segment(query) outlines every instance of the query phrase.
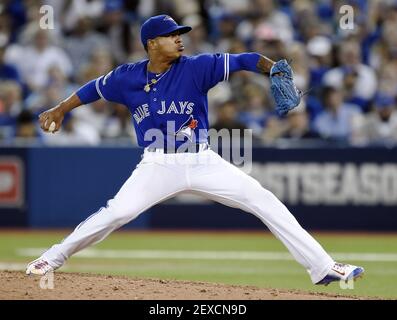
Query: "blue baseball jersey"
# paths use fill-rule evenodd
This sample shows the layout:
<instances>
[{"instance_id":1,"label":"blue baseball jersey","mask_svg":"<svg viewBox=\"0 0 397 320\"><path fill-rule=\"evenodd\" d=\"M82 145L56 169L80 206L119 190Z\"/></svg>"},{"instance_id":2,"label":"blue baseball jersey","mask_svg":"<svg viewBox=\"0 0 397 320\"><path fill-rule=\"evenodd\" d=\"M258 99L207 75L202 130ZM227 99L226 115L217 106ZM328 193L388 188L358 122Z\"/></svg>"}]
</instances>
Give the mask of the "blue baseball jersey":
<instances>
[{"instance_id":1,"label":"blue baseball jersey","mask_svg":"<svg viewBox=\"0 0 397 320\"><path fill-rule=\"evenodd\" d=\"M131 113L139 146L146 147L150 145L158 147L168 147L172 144L177 147L186 142L193 143L208 142L208 103L207 94L209 90L221 81L227 81L231 71L244 70L256 71L256 64L260 55L253 53L248 53L237 55L225 54L203 54L195 56L183 56L176 60L168 70L161 74L155 74L147 71L148 59L134 63L128 63L120 66L107 74L89 83L80 89L77 93L83 103L87 103L100 97L106 100L126 105Z\"/></svg>"}]
</instances>

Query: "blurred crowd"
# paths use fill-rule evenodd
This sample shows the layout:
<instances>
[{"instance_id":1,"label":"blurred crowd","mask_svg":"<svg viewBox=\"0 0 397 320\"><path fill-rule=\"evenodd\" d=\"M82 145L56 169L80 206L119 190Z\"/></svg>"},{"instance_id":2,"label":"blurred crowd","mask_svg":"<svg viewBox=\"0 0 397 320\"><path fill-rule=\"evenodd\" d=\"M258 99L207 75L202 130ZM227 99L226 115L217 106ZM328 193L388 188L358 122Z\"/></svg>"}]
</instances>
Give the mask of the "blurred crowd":
<instances>
[{"instance_id":1,"label":"blurred crowd","mask_svg":"<svg viewBox=\"0 0 397 320\"><path fill-rule=\"evenodd\" d=\"M308 92L298 107L281 119L275 112L268 78L254 73L240 72L232 75L229 82L222 82L209 92L210 124L215 129L251 129L255 144L269 145L283 141L298 143L317 141L358 146L376 145L393 146L397 141L397 0L352 0L348 1L328 0L278 0L75 0L1 0L0 5L0 145L36 144L57 145L97 145L103 143L136 143L129 111L123 106L101 100L76 109L65 117L63 129L55 135L42 133L38 126L37 115L42 111L54 106L85 83L112 70L117 65L146 58L146 54L140 42L140 24L150 16L167 12L180 23L192 26L194 30L183 36L187 55L209 52L258 52L274 60L286 58L291 60L296 86ZM354 29L341 29L340 21L343 15L340 11L341 5L350 5L354 10ZM39 12L43 5L51 5L54 15L54 29L39 28L45 12Z\"/></svg>"}]
</instances>

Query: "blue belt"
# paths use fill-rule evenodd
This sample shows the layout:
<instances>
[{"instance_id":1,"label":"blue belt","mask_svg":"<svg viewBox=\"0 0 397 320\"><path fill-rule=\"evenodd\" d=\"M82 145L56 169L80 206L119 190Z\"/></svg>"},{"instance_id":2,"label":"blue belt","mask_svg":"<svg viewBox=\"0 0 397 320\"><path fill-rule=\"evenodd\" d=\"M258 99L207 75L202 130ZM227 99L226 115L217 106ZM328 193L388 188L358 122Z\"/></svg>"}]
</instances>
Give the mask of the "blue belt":
<instances>
[{"instance_id":1,"label":"blue belt","mask_svg":"<svg viewBox=\"0 0 397 320\"><path fill-rule=\"evenodd\" d=\"M163 148L151 147L147 147L146 150L150 152L165 153L165 154L186 153L198 153L209 149L209 144L207 143L200 143L196 144L190 144L181 146L177 148Z\"/></svg>"}]
</instances>

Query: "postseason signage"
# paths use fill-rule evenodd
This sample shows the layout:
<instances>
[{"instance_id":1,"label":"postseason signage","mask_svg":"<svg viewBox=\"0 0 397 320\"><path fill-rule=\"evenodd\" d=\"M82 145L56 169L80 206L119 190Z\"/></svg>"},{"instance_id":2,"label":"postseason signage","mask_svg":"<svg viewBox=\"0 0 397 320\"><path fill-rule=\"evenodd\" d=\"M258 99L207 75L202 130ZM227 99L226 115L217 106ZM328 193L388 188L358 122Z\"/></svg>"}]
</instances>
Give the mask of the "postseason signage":
<instances>
[{"instance_id":1,"label":"postseason signage","mask_svg":"<svg viewBox=\"0 0 397 320\"><path fill-rule=\"evenodd\" d=\"M315 148L311 149L254 149L252 166L250 174L255 178L266 188L270 190L281 200L290 205L304 207L339 207L343 206L354 207L384 207L390 209L397 204L397 149L377 148Z\"/></svg>"},{"instance_id":2,"label":"postseason signage","mask_svg":"<svg viewBox=\"0 0 397 320\"><path fill-rule=\"evenodd\" d=\"M292 205L326 205L341 206L345 205L370 206L397 206L397 163L386 162L382 163L373 163L369 162L359 163L349 162L345 163L329 162L320 163L310 162L306 163L280 162L275 163L269 162L263 163L253 162L251 175L255 178L266 188L270 190L281 200Z\"/></svg>"}]
</instances>

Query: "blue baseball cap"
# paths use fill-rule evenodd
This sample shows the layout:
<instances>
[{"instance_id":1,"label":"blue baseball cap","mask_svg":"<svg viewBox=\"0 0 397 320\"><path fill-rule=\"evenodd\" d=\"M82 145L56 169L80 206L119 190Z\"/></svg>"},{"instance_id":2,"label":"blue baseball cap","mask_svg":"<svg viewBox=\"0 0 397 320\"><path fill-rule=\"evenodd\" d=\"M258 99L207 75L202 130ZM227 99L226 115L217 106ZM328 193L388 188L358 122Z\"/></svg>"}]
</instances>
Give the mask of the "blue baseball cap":
<instances>
[{"instance_id":1,"label":"blue baseball cap","mask_svg":"<svg viewBox=\"0 0 397 320\"><path fill-rule=\"evenodd\" d=\"M167 15L157 15L159 16L154 16L148 19L142 24L141 29L141 41L144 47L145 47L149 39L153 39L159 36L164 36L173 32L178 31L182 34L186 33L192 30L192 28L188 26L181 26L176 23L173 18Z\"/></svg>"},{"instance_id":2,"label":"blue baseball cap","mask_svg":"<svg viewBox=\"0 0 397 320\"><path fill-rule=\"evenodd\" d=\"M394 97L385 93L377 93L376 97L375 95L375 99L374 103L377 108L380 109L388 107L393 107L393 104L394 106L396 102Z\"/></svg>"},{"instance_id":3,"label":"blue baseball cap","mask_svg":"<svg viewBox=\"0 0 397 320\"><path fill-rule=\"evenodd\" d=\"M118 11L123 9L123 0L106 0L105 3L104 10L105 12L109 12Z\"/></svg>"}]
</instances>

